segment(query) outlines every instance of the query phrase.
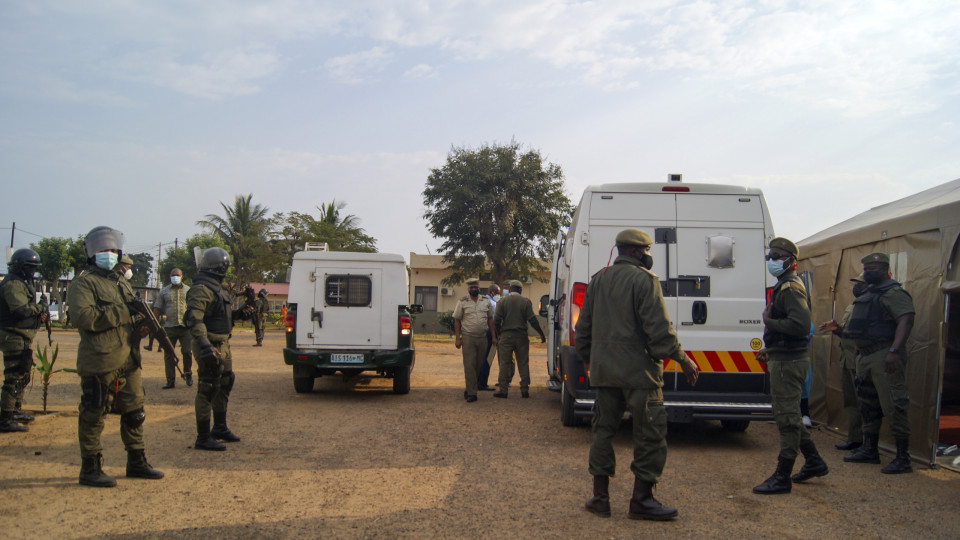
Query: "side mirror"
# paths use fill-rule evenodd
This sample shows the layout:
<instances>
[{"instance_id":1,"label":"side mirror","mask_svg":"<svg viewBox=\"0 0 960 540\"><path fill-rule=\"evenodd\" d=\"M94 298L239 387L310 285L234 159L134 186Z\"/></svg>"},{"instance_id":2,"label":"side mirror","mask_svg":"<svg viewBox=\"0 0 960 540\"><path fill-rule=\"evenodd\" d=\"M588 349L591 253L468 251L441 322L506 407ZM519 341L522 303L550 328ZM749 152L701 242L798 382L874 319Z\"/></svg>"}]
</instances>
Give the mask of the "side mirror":
<instances>
[{"instance_id":1,"label":"side mirror","mask_svg":"<svg viewBox=\"0 0 960 540\"><path fill-rule=\"evenodd\" d=\"M548 317L548 307L550 303L549 295L544 295L540 297L539 308L539 315L542 317Z\"/></svg>"}]
</instances>

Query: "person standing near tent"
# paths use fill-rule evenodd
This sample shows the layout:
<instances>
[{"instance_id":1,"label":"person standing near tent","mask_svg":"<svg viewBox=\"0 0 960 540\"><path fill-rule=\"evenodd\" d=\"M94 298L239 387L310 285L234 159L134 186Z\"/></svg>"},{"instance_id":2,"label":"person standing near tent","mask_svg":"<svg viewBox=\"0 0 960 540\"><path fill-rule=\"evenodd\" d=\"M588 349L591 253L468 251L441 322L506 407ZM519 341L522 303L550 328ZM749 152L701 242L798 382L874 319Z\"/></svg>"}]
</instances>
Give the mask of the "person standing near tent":
<instances>
[{"instance_id":1,"label":"person standing near tent","mask_svg":"<svg viewBox=\"0 0 960 540\"><path fill-rule=\"evenodd\" d=\"M808 349L811 326L811 317L807 292L802 282L795 272L799 250L795 243L785 238L773 238L767 257L767 271L777 278L769 303L763 312L765 348L758 352L757 361L766 362L770 380L773 411L779 432L780 448L777 467L773 475L752 490L756 494L790 493L793 482L800 482L828 474L828 467L820 455L807 429L802 423L800 405L802 387L810 362ZM805 459L804 465L796 475L790 476L798 453L802 453Z\"/></svg>"},{"instance_id":2,"label":"person standing near tent","mask_svg":"<svg viewBox=\"0 0 960 540\"><path fill-rule=\"evenodd\" d=\"M880 472L887 474L910 473L912 469L909 451L910 428L908 416L909 400L905 377L907 361L906 342L913 328L915 310L911 296L898 282L890 278L888 254L873 253L861 259L864 280L869 286L864 294L855 299L853 311L843 333L844 337L855 340L858 351L857 363L858 393L860 397L863 428L863 445L853 454L844 458L845 462L879 464L878 442L881 424L884 417L888 419L890 430L896 442L896 458Z\"/></svg>"},{"instance_id":3,"label":"person standing near tent","mask_svg":"<svg viewBox=\"0 0 960 540\"><path fill-rule=\"evenodd\" d=\"M856 383L856 346L853 339L842 337L844 328L848 325L854 305L852 302L845 310L839 323L835 319L819 325L819 331L830 331L841 338L841 378L844 409L848 418L848 433L846 441L835 445L838 450L856 450L862 446L862 423L859 398L857 394ZM862 274L850 280L853 284L853 294L856 299L866 292L867 284L863 281Z\"/></svg>"}]
</instances>

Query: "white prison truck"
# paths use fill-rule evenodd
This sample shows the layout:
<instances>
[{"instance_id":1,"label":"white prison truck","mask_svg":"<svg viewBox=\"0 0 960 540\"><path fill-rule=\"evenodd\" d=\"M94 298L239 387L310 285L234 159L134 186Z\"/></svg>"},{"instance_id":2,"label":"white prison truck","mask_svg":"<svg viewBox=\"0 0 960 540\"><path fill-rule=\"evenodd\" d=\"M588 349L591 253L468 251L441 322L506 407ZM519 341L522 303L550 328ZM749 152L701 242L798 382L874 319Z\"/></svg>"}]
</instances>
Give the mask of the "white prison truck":
<instances>
[{"instance_id":1,"label":"white prison truck","mask_svg":"<svg viewBox=\"0 0 960 540\"><path fill-rule=\"evenodd\" d=\"M326 250L326 244L308 244L305 250L294 254L289 281L286 345L283 350L284 362L293 367L294 389L300 393L312 392L316 378L340 373L345 377L358 376L366 372L393 379L393 393L406 394L410 388L410 377L415 360L411 314L423 310L420 306L407 306L408 277L405 262L400 254L335 252Z\"/></svg>"},{"instance_id":2,"label":"white prison truck","mask_svg":"<svg viewBox=\"0 0 960 540\"><path fill-rule=\"evenodd\" d=\"M775 279L767 274L764 259L767 245L774 235L769 213L761 190L727 185L681 183L677 174L665 183L631 183L592 185L585 189L568 230L557 235L549 293L541 299L541 315L548 318L548 385L561 393L561 422L571 427L590 417L595 396L574 345L574 330L590 276L613 262L617 255L614 245L615 236L624 228L639 228L656 240L650 251L655 263L652 271L659 276L670 318L685 352L699 367L700 377L696 387L690 387L676 361L664 362L664 397L670 422L690 422L696 419L720 420L725 429L745 430L751 420L773 419L766 366L756 360L756 352L762 348L762 311Z\"/></svg>"}]
</instances>

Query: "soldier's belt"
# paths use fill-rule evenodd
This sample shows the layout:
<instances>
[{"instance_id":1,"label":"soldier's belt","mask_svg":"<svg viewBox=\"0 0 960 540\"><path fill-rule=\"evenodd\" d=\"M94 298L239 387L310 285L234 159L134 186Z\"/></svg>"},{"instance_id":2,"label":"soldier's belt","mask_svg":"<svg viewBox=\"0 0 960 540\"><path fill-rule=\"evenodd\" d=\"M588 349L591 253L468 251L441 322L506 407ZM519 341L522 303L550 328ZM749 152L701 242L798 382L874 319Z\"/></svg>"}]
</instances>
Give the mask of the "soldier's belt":
<instances>
[{"instance_id":1,"label":"soldier's belt","mask_svg":"<svg viewBox=\"0 0 960 540\"><path fill-rule=\"evenodd\" d=\"M859 353L864 356L867 356L884 349L888 349L892 346L892 342L878 342L867 346L859 347L857 349Z\"/></svg>"}]
</instances>

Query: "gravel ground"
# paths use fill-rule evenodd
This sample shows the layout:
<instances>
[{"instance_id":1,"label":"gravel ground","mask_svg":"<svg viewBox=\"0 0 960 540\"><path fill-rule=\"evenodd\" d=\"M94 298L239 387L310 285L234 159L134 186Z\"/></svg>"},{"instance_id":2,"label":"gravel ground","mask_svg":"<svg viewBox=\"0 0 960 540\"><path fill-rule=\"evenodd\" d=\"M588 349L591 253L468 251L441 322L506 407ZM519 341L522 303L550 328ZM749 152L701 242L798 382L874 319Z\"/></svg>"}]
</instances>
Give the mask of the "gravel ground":
<instances>
[{"instance_id":1,"label":"gravel ground","mask_svg":"<svg viewBox=\"0 0 960 540\"><path fill-rule=\"evenodd\" d=\"M628 424L615 441L621 474L611 480L612 518L600 519L582 509L592 491L586 464L590 438L589 428L563 428L559 421L559 395L545 389L544 345L532 345L532 398L493 399L491 392L481 392L479 401L468 405L462 398L462 363L452 344L420 340L410 395L393 395L388 379L319 378L314 394L295 394L290 368L282 363L280 332L268 333L264 348L254 348L252 332L239 330L232 341L237 382L231 399L229 425L243 439L223 452L194 451L193 386L162 390L162 355L145 351L146 451L149 461L167 475L160 481L123 478L125 455L118 433L119 417L110 416L103 436L106 472L119 478L117 489L100 489L77 486L80 460L75 436L79 386L74 374L58 373L53 377L48 408L56 413L38 418L27 434L0 434L0 515L3 538L304 537L371 538L624 538L663 533L675 538L960 538L960 474L915 465L915 474L892 476L879 474L879 466L844 464L832 432L815 431L814 438L831 468L829 475L795 487L791 495L757 497L750 490L774 471L777 449L776 428L770 423L753 423L745 433L725 433L715 421L670 427L668 461L656 494L661 501L679 508L679 519L665 523L630 521L626 515L632 480L628 468L632 450ZM78 335L64 330L54 335L61 348L58 367L74 367ZM26 396L27 409L40 409L42 391L36 382Z\"/></svg>"}]
</instances>

